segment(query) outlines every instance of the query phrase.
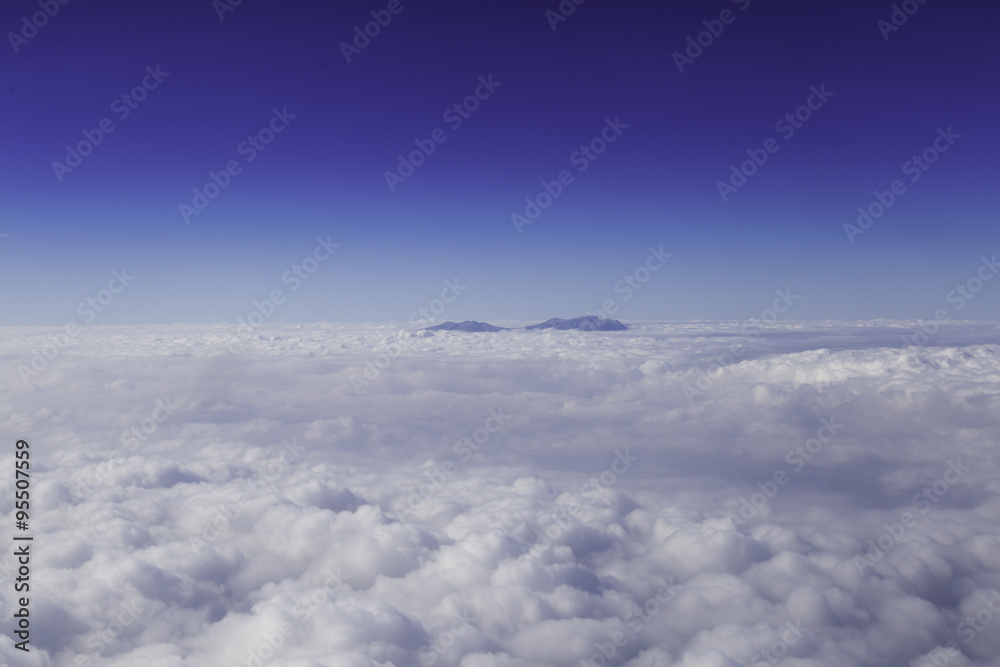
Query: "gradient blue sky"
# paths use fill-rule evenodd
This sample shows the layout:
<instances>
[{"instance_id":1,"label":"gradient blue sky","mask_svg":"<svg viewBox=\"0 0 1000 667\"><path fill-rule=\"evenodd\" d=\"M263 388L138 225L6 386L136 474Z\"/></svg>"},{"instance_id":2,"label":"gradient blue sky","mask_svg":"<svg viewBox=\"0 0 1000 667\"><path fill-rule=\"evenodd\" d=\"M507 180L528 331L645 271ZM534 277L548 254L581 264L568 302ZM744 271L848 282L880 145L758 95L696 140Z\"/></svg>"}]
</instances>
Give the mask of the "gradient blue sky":
<instances>
[{"instance_id":1,"label":"gradient blue sky","mask_svg":"<svg viewBox=\"0 0 1000 667\"><path fill-rule=\"evenodd\" d=\"M285 3L245 0L221 21L211 1L68 3L15 52L8 35L39 9L36 1L12 0L0 12L4 133L0 136L2 325L83 323L76 306L108 285L112 269L127 268L136 278L93 323L235 322L275 288L288 296L270 321L403 321L439 294L447 278L469 286L443 319L539 319L578 316L614 297L620 320L742 319L759 316L782 287L801 296L786 318L930 318L939 307L968 319L996 319L1000 282L989 284L958 314L945 298L1000 247L996 240L1000 100L996 2L927 2L886 40L876 23L894 12L891 2L796 3L755 0L704 2L585 2L553 31L545 14L560 2L411 2L348 64L339 46L387 2ZM598 135L607 117L618 117L630 127L530 226L516 233L510 216L569 164L572 152ZM908 190L865 234L849 244L842 227L899 177ZM187 226L177 207L234 158L243 172ZM440 126L449 136L414 174L391 193L382 174ZM725 203L715 184L772 136L782 147ZM74 171L58 181L51 165L107 117L116 127ZM949 126L962 138L913 184L900 167ZM680 74L671 56L728 8L736 19ZM834 95L787 141L775 129L775 121L805 102L811 86L825 85ZM276 106L297 116L253 162L246 164L236 147L267 124ZM294 294L281 275L312 252L318 235L342 245ZM644 262L651 244L675 255L627 302L613 285ZM441 115L490 75L502 85L456 130ZM123 121L110 103L141 82L149 65L170 73Z\"/></svg>"}]
</instances>

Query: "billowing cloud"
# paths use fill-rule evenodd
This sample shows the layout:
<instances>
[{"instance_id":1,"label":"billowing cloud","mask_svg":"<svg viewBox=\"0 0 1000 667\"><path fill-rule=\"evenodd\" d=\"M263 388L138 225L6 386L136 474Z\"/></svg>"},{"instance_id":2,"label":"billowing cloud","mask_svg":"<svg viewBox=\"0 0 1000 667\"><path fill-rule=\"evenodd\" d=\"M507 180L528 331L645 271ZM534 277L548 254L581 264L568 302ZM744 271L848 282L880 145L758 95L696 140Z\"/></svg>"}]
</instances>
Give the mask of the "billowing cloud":
<instances>
[{"instance_id":1,"label":"billowing cloud","mask_svg":"<svg viewBox=\"0 0 1000 667\"><path fill-rule=\"evenodd\" d=\"M19 652L9 631L0 637L0 661L22 665L291 666L630 667L769 665L992 665L1000 653L1000 507L996 449L1000 440L1000 351L995 324L949 323L922 348L903 344L913 322L781 324L748 333L738 324L639 324L625 332L407 332L390 325L265 326L233 350L231 326L88 327L66 347L46 348L55 329L9 328L0 345L0 416L9 438L32 442L31 654ZM11 628L16 563L10 554L0 557L0 601ZM13 485L5 484L0 506L8 527L15 523ZM1 469L12 479L13 458L8 453Z\"/></svg>"}]
</instances>

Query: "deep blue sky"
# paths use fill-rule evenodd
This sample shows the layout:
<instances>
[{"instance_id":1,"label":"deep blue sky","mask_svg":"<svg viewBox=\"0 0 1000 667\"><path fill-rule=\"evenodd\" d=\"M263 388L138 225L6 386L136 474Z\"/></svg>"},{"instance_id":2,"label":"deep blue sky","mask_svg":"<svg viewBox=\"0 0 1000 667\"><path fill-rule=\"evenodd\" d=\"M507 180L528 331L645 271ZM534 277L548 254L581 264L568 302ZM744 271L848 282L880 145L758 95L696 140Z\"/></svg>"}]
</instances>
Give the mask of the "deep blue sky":
<instances>
[{"instance_id":1,"label":"deep blue sky","mask_svg":"<svg viewBox=\"0 0 1000 667\"><path fill-rule=\"evenodd\" d=\"M76 305L98 294L121 266L136 278L93 323L228 322L245 315L275 288L287 297L271 321L401 321L439 295L447 278L469 286L443 315L444 320L573 317L614 298L620 319L740 319L758 316L786 286L801 297L785 318L930 318L941 307L957 318L996 319L1000 282L988 283L959 313L946 295L997 251L1000 45L996 2L929 0L886 40L876 23L892 16L892 2L793 3L762 0L652 3L587 0L553 32L546 15L559 1L401 2L402 11L348 63L339 47L388 2L276 2L245 0L220 21L212 1L68 3L15 52L9 35L40 9L36 1L10 0L0 12L3 113L0 231L1 324L86 324ZM896 178L908 189L872 227L849 243L843 227ZM516 231L510 216L566 168L575 179L533 224ZM772 136L781 148L724 203L716 184ZM178 208L232 159L243 171L187 225ZM440 126L448 136L410 177L390 191L383 174ZM51 165L108 117L116 127L61 183ZM736 19L680 74L672 56L728 8ZM294 293L281 275L312 252L319 235L342 246ZM613 287L661 245L674 257L630 298ZM914 183L901 170L948 126L961 137ZM609 117L629 126L582 174L570 154L599 135ZM833 95L787 140L774 124L823 84ZM242 141L266 127L276 107L296 116L251 163L237 150ZM441 116L490 75L501 85L455 130ZM157 66L169 75L123 120L112 103Z\"/></svg>"}]
</instances>

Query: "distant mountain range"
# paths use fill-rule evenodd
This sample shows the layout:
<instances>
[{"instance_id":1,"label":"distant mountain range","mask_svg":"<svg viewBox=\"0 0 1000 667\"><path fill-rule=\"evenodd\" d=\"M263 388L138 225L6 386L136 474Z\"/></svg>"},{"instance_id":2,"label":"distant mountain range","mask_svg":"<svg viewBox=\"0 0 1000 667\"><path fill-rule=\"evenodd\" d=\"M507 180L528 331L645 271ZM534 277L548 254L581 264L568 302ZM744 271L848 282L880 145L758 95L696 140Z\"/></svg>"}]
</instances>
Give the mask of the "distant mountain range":
<instances>
[{"instance_id":1,"label":"distant mountain range","mask_svg":"<svg viewBox=\"0 0 1000 667\"><path fill-rule=\"evenodd\" d=\"M526 329L540 329L573 330L619 331L629 328L619 321L612 319L603 319L592 315L565 320L558 318L553 318L541 323L524 327Z\"/></svg>"},{"instance_id":2,"label":"distant mountain range","mask_svg":"<svg viewBox=\"0 0 1000 667\"><path fill-rule=\"evenodd\" d=\"M592 315L570 319L553 318L544 322L519 328L530 330L547 329L564 330L601 331L620 331L629 329L626 325L615 319L603 319ZM449 321L423 329L429 331L493 332L517 329L519 327L499 327L488 323L468 320L460 323Z\"/></svg>"},{"instance_id":3,"label":"distant mountain range","mask_svg":"<svg viewBox=\"0 0 1000 667\"><path fill-rule=\"evenodd\" d=\"M494 332L507 329L493 325L484 322L472 321L467 320L460 323L449 321L444 322L438 325L425 328L424 330L433 331L439 330L450 331L477 332Z\"/></svg>"}]
</instances>

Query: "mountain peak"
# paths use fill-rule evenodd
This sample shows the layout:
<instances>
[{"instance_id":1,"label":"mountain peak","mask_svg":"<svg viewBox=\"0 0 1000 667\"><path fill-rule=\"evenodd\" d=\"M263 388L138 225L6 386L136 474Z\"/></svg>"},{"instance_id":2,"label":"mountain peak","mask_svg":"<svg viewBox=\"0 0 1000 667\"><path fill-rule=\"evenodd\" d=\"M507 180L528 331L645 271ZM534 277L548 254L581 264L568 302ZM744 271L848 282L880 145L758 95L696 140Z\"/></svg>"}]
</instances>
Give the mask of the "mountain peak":
<instances>
[{"instance_id":1,"label":"mountain peak","mask_svg":"<svg viewBox=\"0 0 1000 667\"><path fill-rule=\"evenodd\" d=\"M524 327L522 328L528 330L545 329L595 331L620 331L627 330L628 326L615 319L603 319L593 315L570 319L553 318L544 322ZM460 323L449 321L440 324L425 328L426 331L498 332L512 329L500 327L483 322L466 320Z\"/></svg>"},{"instance_id":2,"label":"mountain peak","mask_svg":"<svg viewBox=\"0 0 1000 667\"><path fill-rule=\"evenodd\" d=\"M612 319L603 319L593 315L569 319L553 318L541 323L527 326L525 329L544 329L598 331L617 331L626 330L628 327L619 321Z\"/></svg>"},{"instance_id":3,"label":"mountain peak","mask_svg":"<svg viewBox=\"0 0 1000 667\"><path fill-rule=\"evenodd\" d=\"M435 331L439 330L448 331L479 332L493 332L505 330L505 328L492 325L488 323L467 320L460 323L449 321L423 329L429 331Z\"/></svg>"}]
</instances>

